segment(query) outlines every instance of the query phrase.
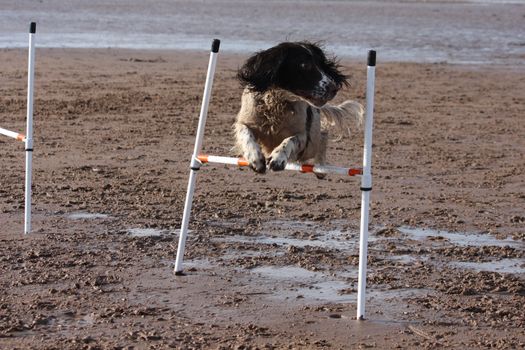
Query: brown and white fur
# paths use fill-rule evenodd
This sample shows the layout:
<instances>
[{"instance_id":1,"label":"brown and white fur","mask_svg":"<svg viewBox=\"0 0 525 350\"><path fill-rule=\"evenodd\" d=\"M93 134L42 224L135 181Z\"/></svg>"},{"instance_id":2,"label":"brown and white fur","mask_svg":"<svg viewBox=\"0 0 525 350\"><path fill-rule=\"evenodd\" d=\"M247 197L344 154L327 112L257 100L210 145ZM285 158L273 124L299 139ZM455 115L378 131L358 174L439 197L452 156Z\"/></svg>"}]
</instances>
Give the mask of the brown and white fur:
<instances>
[{"instance_id":1,"label":"brown and white fur","mask_svg":"<svg viewBox=\"0 0 525 350\"><path fill-rule=\"evenodd\" d=\"M341 87L347 84L347 77L341 73L335 60L327 58L319 46L308 42L291 43L286 42L251 56L237 74L244 88L242 96L241 107L234 125L237 152L249 162L251 168L260 173L264 173L267 167L274 171L283 170L288 162L292 162L325 164L329 127L336 127L341 135L348 129L351 123L362 123L363 107L355 101L346 101L336 107L325 103L333 99ZM321 179L322 174L315 174Z\"/></svg>"}]
</instances>

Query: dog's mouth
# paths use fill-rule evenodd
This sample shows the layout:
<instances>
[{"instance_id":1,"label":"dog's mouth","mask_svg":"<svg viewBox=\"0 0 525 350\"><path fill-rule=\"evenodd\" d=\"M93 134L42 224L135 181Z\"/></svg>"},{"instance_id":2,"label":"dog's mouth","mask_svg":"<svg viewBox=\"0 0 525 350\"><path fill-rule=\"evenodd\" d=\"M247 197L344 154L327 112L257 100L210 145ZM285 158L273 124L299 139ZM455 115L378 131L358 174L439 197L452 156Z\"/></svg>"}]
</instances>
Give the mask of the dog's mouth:
<instances>
[{"instance_id":1,"label":"dog's mouth","mask_svg":"<svg viewBox=\"0 0 525 350\"><path fill-rule=\"evenodd\" d=\"M322 81L316 86L312 89L298 89L292 92L294 93L307 101L317 107L321 107L334 98L339 90L339 86L332 81L327 79Z\"/></svg>"},{"instance_id":2,"label":"dog's mouth","mask_svg":"<svg viewBox=\"0 0 525 350\"><path fill-rule=\"evenodd\" d=\"M326 103L334 98L337 92L338 91L327 91L322 94L314 93L310 91L295 91L295 94L301 97L306 100L310 103L317 107L321 107L325 105Z\"/></svg>"}]
</instances>

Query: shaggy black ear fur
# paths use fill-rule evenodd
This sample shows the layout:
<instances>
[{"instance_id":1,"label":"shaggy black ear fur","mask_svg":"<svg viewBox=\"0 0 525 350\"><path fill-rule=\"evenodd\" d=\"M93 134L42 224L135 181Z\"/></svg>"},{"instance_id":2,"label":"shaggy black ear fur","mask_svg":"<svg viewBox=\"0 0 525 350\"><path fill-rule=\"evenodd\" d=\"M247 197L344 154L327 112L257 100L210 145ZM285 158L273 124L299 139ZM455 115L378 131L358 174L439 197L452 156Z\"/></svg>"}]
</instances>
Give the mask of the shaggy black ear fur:
<instances>
[{"instance_id":1,"label":"shaggy black ear fur","mask_svg":"<svg viewBox=\"0 0 525 350\"><path fill-rule=\"evenodd\" d=\"M250 57L240 69L237 74L237 77L243 87L247 86L254 91L261 92L265 91L273 85L276 81L279 69L286 56L286 50L281 46L277 46L257 53Z\"/></svg>"},{"instance_id":2,"label":"shaggy black ear fur","mask_svg":"<svg viewBox=\"0 0 525 350\"><path fill-rule=\"evenodd\" d=\"M326 57L321 47L321 44L317 43L303 42L302 44L310 49L320 60L325 72L333 79L338 88L345 86L350 86L348 81L349 77L341 72L341 66L338 59L334 56L335 57Z\"/></svg>"}]
</instances>

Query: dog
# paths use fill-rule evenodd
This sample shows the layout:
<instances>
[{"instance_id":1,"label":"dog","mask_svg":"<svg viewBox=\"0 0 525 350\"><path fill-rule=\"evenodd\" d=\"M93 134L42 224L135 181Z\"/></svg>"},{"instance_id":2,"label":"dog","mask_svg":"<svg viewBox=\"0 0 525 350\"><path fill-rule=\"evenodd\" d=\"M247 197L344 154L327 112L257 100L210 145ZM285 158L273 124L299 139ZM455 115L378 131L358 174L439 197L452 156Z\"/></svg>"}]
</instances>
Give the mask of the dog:
<instances>
[{"instance_id":1,"label":"dog","mask_svg":"<svg viewBox=\"0 0 525 350\"><path fill-rule=\"evenodd\" d=\"M349 85L347 76L342 73L336 57L329 59L318 44L307 42L284 42L266 50L258 52L251 56L237 72L237 77L244 89L241 100L241 107L234 124L235 142L234 151L248 161L250 167L258 173L265 173L268 168L273 171L283 170L288 162L296 162L305 163L312 160L315 164L326 164L326 152L329 128L334 127L340 130L349 130L350 122L362 123L364 110L362 105L354 101L347 101L337 106L326 104L333 99L341 88ZM318 178L323 178L324 174L316 174Z\"/></svg>"}]
</instances>

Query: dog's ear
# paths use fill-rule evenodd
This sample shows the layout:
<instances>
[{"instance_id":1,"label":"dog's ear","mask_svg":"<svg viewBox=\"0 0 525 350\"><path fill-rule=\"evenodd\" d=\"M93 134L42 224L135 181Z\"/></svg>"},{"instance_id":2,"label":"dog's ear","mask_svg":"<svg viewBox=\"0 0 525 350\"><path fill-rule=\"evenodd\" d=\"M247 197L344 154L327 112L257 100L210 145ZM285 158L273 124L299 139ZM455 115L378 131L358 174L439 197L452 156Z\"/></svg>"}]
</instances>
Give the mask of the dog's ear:
<instances>
[{"instance_id":1,"label":"dog's ear","mask_svg":"<svg viewBox=\"0 0 525 350\"><path fill-rule=\"evenodd\" d=\"M341 72L341 66L338 59L334 56L335 57L326 57L319 43L314 43L306 42L302 44L309 48L312 53L317 57L317 59L323 67L323 70L329 75L339 88L349 85L348 79L349 77Z\"/></svg>"},{"instance_id":2,"label":"dog's ear","mask_svg":"<svg viewBox=\"0 0 525 350\"><path fill-rule=\"evenodd\" d=\"M237 76L242 86L246 86L254 91L261 92L265 91L275 84L280 67L285 58L285 51L281 46L277 46L257 53L250 57L238 71Z\"/></svg>"},{"instance_id":3,"label":"dog's ear","mask_svg":"<svg viewBox=\"0 0 525 350\"><path fill-rule=\"evenodd\" d=\"M341 67L337 59L335 58L327 58L326 63L325 61L326 68L325 68L328 74L334 81L339 88L350 85L348 80L349 76L342 73L341 71Z\"/></svg>"}]
</instances>

